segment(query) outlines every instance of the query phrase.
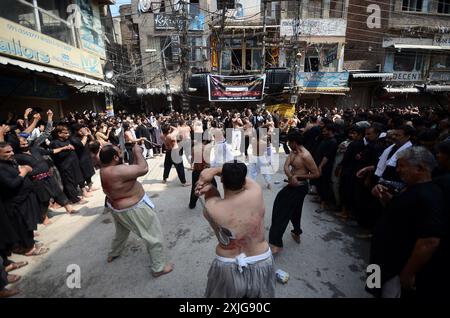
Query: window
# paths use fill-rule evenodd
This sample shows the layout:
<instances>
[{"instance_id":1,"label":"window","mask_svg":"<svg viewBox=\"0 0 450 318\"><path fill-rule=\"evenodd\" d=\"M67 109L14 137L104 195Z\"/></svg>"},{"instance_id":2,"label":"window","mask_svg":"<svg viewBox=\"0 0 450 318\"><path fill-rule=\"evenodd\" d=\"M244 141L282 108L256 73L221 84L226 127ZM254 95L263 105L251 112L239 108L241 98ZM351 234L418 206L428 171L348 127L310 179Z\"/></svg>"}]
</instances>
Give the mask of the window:
<instances>
[{"instance_id":1,"label":"window","mask_svg":"<svg viewBox=\"0 0 450 318\"><path fill-rule=\"evenodd\" d=\"M305 58L305 72L318 72L319 70L319 57L315 56L309 56Z\"/></svg>"},{"instance_id":2,"label":"window","mask_svg":"<svg viewBox=\"0 0 450 318\"><path fill-rule=\"evenodd\" d=\"M344 0L331 0L330 7L330 15L329 13L330 18L343 18L344 4Z\"/></svg>"},{"instance_id":3,"label":"window","mask_svg":"<svg viewBox=\"0 0 450 318\"><path fill-rule=\"evenodd\" d=\"M423 65L424 56L422 54L413 52L402 52L400 53L396 53L394 59L394 71L411 72L418 72L422 71Z\"/></svg>"},{"instance_id":4,"label":"window","mask_svg":"<svg viewBox=\"0 0 450 318\"><path fill-rule=\"evenodd\" d=\"M27 5L17 1L18 0L3 0L1 3L3 8L8 8L8 10L4 9L0 10L0 15L1 17L19 24L23 26L34 30L38 30L36 22L34 13L34 9L31 5Z\"/></svg>"},{"instance_id":5,"label":"window","mask_svg":"<svg viewBox=\"0 0 450 318\"><path fill-rule=\"evenodd\" d=\"M12 0L2 0L1 3L3 8L7 8L0 11L0 16L4 18L22 25L23 26L34 30L74 46L76 46L75 39L75 33L74 29L67 21L68 14L66 11L67 6L70 4L70 0L37 0L37 4L36 8L31 0L26 1ZM36 14L39 18L38 22L36 19Z\"/></svg>"},{"instance_id":6,"label":"window","mask_svg":"<svg viewBox=\"0 0 450 318\"><path fill-rule=\"evenodd\" d=\"M450 55L435 55L437 56L433 56L431 62L431 68L435 70L449 70L450 68Z\"/></svg>"},{"instance_id":7,"label":"window","mask_svg":"<svg viewBox=\"0 0 450 318\"><path fill-rule=\"evenodd\" d=\"M235 49L231 51L232 54L231 58L232 66L232 70L234 71L241 70L243 69L242 58L242 50L240 49Z\"/></svg>"},{"instance_id":8,"label":"window","mask_svg":"<svg viewBox=\"0 0 450 318\"><path fill-rule=\"evenodd\" d=\"M194 37L190 39L191 53L190 60L194 62L202 62L203 60L203 38L201 37Z\"/></svg>"},{"instance_id":9,"label":"window","mask_svg":"<svg viewBox=\"0 0 450 318\"><path fill-rule=\"evenodd\" d=\"M222 70L231 70L231 58L232 54L230 50L226 50L222 52L222 66L221 64Z\"/></svg>"},{"instance_id":10,"label":"window","mask_svg":"<svg viewBox=\"0 0 450 318\"><path fill-rule=\"evenodd\" d=\"M225 7L229 9L234 8L235 6L235 1L233 0L217 0L217 8L218 10L222 10Z\"/></svg>"},{"instance_id":11,"label":"window","mask_svg":"<svg viewBox=\"0 0 450 318\"><path fill-rule=\"evenodd\" d=\"M419 12L427 12L428 2L430 0L403 0L402 5L402 11Z\"/></svg>"},{"instance_id":12,"label":"window","mask_svg":"<svg viewBox=\"0 0 450 318\"><path fill-rule=\"evenodd\" d=\"M438 13L445 14L450 14L450 0L439 0L438 3Z\"/></svg>"},{"instance_id":13,"label":"window","mask_svg":"<svg viewBox=\"0 0 450 318\"><path fill-rule=\"evenodd\" d=\"M308 17L311 18L321 18L322 16L322 1L320 0L310 0L308 4Z\"/></svg>"},{"instance_id":14,"label":"window","mask_svg":"<svg viewBox=\"0 0 450 318\"><path fill-rule=\"evenodd\" d=\"M262 66L262 50L259 43L257 38L253 38L251 39L247 39L243 42L242 39L226 39L224 42L224 50L222 53L222 70L227 71L254 71L261 70Z\"/></svg>"},{"instance_id":15,"label":"window","mask_svg":"<svg viewBox=\"0 0 450 318\"><path fill-rule=\"evenodd\" d=\"M248 70L260 70L262 66L261 63L261 58L262 50L260 49L246 49L246 65L245 69Z\"/></svg>"}]
</instances>

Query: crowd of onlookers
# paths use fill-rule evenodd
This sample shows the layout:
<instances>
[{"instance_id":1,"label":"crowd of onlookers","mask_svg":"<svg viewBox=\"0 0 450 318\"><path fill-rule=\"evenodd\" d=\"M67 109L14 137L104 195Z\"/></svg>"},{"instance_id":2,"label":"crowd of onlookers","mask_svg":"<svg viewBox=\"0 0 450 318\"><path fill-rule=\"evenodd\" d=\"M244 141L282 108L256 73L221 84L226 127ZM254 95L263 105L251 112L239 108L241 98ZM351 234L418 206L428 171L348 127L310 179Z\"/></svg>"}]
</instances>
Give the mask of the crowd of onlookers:
<instances>
[{"instance_id":1,"label":"crowd of onlookers","mask_svg":"<svg viewBox=\"0 0 450 318\"><path fill-rule=\"evenodd\" d=\"M90 111L71 113L59 121L53 121L53 112L35 108L26 110L24 116L19 118L13 115L0 123L0 296L6 297L16 294L17 290L4 288L8 284L16 281L21 277L7 273L27 265L26 262L15 263L8 259L11 253L33 256L45 254L49 250L34 239L38 223L49 224L48 208L64 207L68 214L77 213L75 206L85 204L95 189L92 178L100 164L97 156L101 147L110 143L120 146L124 151L125 162L133 162L131 147L137 142L142 148L145 157L149 159L162 155L166 148L162 138L170 127L176 127L180 139L194 140L196 134L215 136L204 132L229 130L232 135L225 144L232 151L242 152L242 160L248 160L250 144L255 152L254 133L257 128L266 128L274 147L267 146L256 157L270 157L280 152L281 147L287 155L290 151L287 140L292 131L302 132L303 145L312 155L320 171L320 178L310 182L310 194L317 194L317 202L321 204L316 213L334 212L336 217L358 223L361 228L358 238L372 240L370 262L381 266L381 288L371 292L388 298L403 295L447 295L445 285L448 281L445 271L448 264L448 226L450 182L450 127L448 110L410 107L398 109L394 107L339 109L317 108L298 109L293 117L286 117L278 112L271 113L264 109L224 110L218 109L196 113L146 114L130 114L120 111L114 117ZM271 178L261 170L258 159L249 171L254 179L259 172L263 175L267 187L271 189ZM192 163L193 170L202 170L205 166Z\"/></svg>"}]
</instances>

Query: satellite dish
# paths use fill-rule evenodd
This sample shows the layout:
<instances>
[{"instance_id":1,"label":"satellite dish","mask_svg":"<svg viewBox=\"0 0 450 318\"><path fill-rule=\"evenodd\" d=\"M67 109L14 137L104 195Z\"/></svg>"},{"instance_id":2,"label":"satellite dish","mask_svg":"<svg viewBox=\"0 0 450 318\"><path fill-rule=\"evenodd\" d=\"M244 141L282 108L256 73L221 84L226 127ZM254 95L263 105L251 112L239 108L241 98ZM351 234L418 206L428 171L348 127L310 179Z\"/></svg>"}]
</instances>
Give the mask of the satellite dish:
<instances>
[{"instance_id":1,"label":"satellite dish","mask_svg":"<svg viewBox=\"0 0 450 318\"><path fill-rule=\"evenodd\" d=\"M104 75L106 79L112 79L114 75L113 64L110 62L106 62L103 68Z\"/></svg>"}]
</instances>

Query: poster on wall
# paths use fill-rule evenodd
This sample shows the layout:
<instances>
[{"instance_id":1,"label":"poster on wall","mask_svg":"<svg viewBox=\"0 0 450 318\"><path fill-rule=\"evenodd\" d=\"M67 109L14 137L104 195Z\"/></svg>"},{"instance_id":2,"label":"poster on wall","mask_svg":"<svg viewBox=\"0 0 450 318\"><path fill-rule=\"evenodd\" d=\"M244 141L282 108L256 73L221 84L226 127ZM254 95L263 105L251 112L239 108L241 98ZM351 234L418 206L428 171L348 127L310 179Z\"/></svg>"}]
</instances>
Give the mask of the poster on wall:
<instances>
[{"instance_id":1,"label":"poster on wall","mask_svg":"<svg viewBox=\"0 0 450 318\"><path fill-rule=\"evenodd\" d=\"M99 9L98 5L94 5L92 1L86 0L78 0L78 5L79 5L82 24L79 30L82 48L101 57L106 58L105 50L104 35L100 19Z\"/></svg>"},{"instance_id":2,"label":"poster on wall","mask_svg":"<svg viewBox=\"0 0 450 318\"><path fill-rule=\"evenodd\" d=\"M262 101L264 89L266 79L266 75L233 76L228 76L214 75L210 74L208 77L208 83L209 101L222 101L227 102L250 101Z\"/></svg>"}]
</instances>

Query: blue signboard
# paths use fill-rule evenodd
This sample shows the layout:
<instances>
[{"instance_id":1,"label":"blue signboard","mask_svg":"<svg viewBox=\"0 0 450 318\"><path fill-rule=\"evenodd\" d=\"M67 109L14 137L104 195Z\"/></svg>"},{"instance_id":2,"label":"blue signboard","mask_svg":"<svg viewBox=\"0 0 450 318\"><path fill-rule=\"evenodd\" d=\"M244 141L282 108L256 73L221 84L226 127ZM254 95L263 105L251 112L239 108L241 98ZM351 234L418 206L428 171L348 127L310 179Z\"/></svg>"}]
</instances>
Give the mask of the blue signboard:
<instances>
[{"instance_id":1,"label":"blue signboard","mask_svg":"<svg viewBox=\"0 0 450 318\"><path fill-rule=\"evenodd\" d=\"M349 74L348 72L298 72L296 78L297 86L308 88L332 88L347 87L348 84Z\"/></svg>"}]
</instances>

